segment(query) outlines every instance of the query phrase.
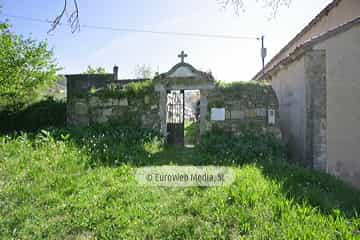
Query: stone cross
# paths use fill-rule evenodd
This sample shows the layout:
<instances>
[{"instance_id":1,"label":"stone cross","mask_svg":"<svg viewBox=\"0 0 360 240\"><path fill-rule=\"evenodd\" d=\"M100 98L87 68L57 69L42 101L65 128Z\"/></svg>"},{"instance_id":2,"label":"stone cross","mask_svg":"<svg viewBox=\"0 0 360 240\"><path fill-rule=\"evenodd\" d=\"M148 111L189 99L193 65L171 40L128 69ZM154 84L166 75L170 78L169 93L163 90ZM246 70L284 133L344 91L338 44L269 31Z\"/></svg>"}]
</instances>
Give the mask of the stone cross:
<instances>
[{"instance_id":1,"label":"stone cross","mask_svg":"<svg viewBox=\"0 0 360 240\"><path fill-rule=\"evenodd\" d=\"M183 52L185 51L181 51L181 52L182 53L177 56L181 59L181 63L184 63L184 58L188 57L188 55Z\"/></svg>"}]
</instances>

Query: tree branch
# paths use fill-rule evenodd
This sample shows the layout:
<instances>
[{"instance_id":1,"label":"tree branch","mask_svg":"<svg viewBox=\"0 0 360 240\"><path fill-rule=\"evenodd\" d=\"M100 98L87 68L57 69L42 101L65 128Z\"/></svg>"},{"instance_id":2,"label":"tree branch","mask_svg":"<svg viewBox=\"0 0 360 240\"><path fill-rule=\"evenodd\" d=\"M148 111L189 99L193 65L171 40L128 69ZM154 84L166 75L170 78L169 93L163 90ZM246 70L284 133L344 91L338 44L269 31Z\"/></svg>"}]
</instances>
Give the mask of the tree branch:
<instances>
[{"instance_id":1,"label":"tree branch","mask_svg":"<svg viewBox=\"0 0 360 240\"><path fill-rule=\"evenodd\" d=\"M74 9L68 17L67 21L71 29L71 32L74 33L78 31L80 31L79 10L78 4L77 0L73 0ZM48 32L49 33L53 32L60 24L61 26L61 21L63 18L65 13L68 8L67 0L64 0L64 6L60 14L52 21L51 26L51 27Z\"/></svg>"},{"instance_id":2,"label":"tree branch","mask_svg":"<svg viewBox=\"0 0 360 240\"><path fill-rule=\"evenodd\" d=\"M256 0L257 3L261 1L264 5L263 7L272 9L271 10L271 17L275 17L277 15L278 11L281 6L287 6L287 7L291 4L292 0ZM236 14L238 15L240 11L245 9L245 0L218 0L218 1L223 8L228 8L226 7L232 6L234 9Z\"/></svg>"}]
</instances>

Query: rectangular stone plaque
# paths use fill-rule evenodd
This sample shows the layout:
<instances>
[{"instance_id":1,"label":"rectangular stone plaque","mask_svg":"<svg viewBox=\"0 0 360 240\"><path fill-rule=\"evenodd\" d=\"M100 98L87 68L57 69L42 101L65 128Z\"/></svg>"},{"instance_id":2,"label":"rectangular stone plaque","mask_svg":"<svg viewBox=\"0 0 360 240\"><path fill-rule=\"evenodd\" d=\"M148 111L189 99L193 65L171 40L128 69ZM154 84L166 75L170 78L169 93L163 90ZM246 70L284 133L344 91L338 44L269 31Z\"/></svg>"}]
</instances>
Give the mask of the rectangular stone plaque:
<instances>
[{"instance_id":1,"label":"rectangular stone plaque","mask_svg":"<svg viewBox=\"0 0 360 240\"><path fill-rule=\"evenodd\" d=\"M211 120L214 121L224 121L225 119L225 108L211 108Z\"/></svg>"}]
</instances>

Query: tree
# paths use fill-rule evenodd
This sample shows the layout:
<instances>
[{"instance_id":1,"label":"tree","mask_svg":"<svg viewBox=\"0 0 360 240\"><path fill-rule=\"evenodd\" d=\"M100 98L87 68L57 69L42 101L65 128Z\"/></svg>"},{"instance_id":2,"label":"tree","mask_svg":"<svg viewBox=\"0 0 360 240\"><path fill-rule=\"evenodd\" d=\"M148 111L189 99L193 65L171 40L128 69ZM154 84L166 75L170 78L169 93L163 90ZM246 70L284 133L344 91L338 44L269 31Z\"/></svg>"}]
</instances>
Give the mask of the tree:
<instances>
[{"instance_id":1,"label":"tree","mask_svg":"<svg viewBox=\"0 0 360 240\"><path fill-rule=\"evenodd\" d=\"M90 64L87 68L87 70L83 73L88 74L106 74L106 72L105 68L101 67L92 67Z\"/></svg>"},{"instance_id":2,"label":"tree","mask_svg":"<svg viewBox=\"0 0 360 240\"><path fill-rule=\"evenodd\" d=\"M288 6L291 4L292 0L256 0L256 2L261 2L263 5L263 7L268 8L271 10L271 15L274 17L277 13L280 7L283 6ZM246 2L250 2L246 0L218 0L218 1L222 6L223 8L227 8L228 6L232 6L237 14L239 14L240 10L244 10L246 7Z\"/></svg>"},{"instance_id":3,"label":"tree","mask_svg":"<svg viewBox=\"0 0 360 240\"><path fill-rule=\"evenodd\" d=\"M134 73L136 78L140 78L149 79L153 77L153 72L151 67L147 65L143 64L144 65L136 65L135 68Z\"/></svg>"},{"instance_id":4,"label":"tree","mask_svg":"<svg viewBox=\"0 0 360 240\"><path fill-rule=\"evenodd\" d=\"M72 34L80 30L80 26L81 28L79 17L79 7L78 0L72 0L73 8L70 9L69 5L67 0L64 0L64 5L62 10L58 16L52 21L50 30L48 32L54 31L61 23L62 18L67 15L67 21L70 26ZM281 6L289 6L292 0L256 0L256 2L261 2L265 8L271 8L271 16L275 16ZM224 8L227 8L228 6L232 6L237 14L239 14L240 10L244 10L246 6L246 2L248 2L251 0L217 0L220 5ZM70 14L66 14L69 10Z\"/></svg>"},{"instance_id":5,"label":"tree","mask_svg":"<svg viewBox=\"0 0 360 240\"><path fill-rule=\"evenodd\" d=\"M33 100L40 95L40 91L47 87L57 79L56 72L61 69L57 65L54 59L52 50L49 50L46 41L38 41L15 34L10 31L10 25L6 22L0 22L0 105L4 108L17 110L25 104Z\"/></svg>"}]
</instances>

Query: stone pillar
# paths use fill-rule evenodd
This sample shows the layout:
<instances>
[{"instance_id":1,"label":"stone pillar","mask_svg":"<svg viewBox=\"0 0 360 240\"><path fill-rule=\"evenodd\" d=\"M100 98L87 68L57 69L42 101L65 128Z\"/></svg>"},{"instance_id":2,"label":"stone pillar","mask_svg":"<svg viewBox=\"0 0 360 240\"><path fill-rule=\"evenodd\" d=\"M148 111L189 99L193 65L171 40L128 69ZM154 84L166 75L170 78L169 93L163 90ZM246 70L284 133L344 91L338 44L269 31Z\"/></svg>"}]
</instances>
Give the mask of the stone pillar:
<instances>
[{"instance_id":1,"label":"stone pillar","mask_svg":"<svg viewBox=\"0 0 360 240\"><path fill-rule=\"evenodd\" d=\"M326 54L325 50L313 50L306 53L305 58L306 95L306 111L307 115L306 124L306 153L307 159L311 161L310 163L315 170L327 171L327 115L326 79Z\"/></svg>"},{"instance_id":2,"label":"stone pillar","mask_svg":"<svg viewBox=\"0 0 360 240\"><path fill-rule=\"evenodd\" d=\"M208 91L204 90L201 90L200 93L200 135L202 135L206 132L207 128L207 124L208 108L208 101L207 97L208 95Z\"/></svg>"},{"instance_id":3,"label":"stone pillar","mask_svg":"<svg viewBox=\"0 0 360 240\"><path fill-rule=\"evenodd\" d=\"M166 111L167 97L167 93L165 88L162 88L158 91L160 92L159 107L160 125L160 133L166 136L167 132L166 117Z\"/></svg>"}]
</instances>

